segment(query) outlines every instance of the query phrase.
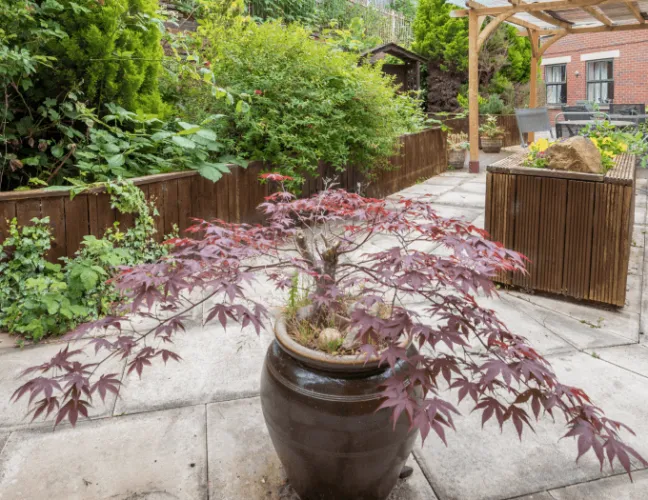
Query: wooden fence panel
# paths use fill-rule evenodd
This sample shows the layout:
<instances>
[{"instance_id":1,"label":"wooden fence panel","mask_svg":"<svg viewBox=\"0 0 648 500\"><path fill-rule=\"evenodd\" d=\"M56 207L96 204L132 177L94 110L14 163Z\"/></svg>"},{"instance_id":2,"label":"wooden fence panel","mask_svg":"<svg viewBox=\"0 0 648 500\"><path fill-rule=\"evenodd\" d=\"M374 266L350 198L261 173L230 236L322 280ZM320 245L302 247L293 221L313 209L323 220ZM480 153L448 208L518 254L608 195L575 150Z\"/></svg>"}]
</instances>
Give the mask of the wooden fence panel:
<instances>
[{"instance_id":1,"label":"wooden fence panel","mask_svg":"<svg viewBox=\"0 0 648 500\"><path fill-rule=\"evenodd\" d=\"M160 215L156 218L157 240L161 241L177 225L181 233L194 222L190 218L206 219L221 218L225 220L253 223L261 222L264 218L257 208L273 187L259 182L259 175L265 168L261 162L252 162L246 170L234 166L231 174L226 174L216 184L204 179L195 172L184 172L157 175L133 179L149 200L153 200ZM6 219L17 217L20 224L28 224L32 218L50 216L55 242L48 258L54 260L62 256L73 256L85 235L101 236L115 221L119 222L121 232L134 225L134 214L122 214L111 208L109 195L101 188L93 188L70 199L68 191L34 191L0 193L0 241L5 238L7 227ZM323 178L336 178L342 187L356 192L358 184L368 185L365 195L383 197L405 188L424 178L428 178L445 171L447 164L445 136L440 129L430 129L402 137L400 153L390 159L390 169L377 171L371 180L356 167L339 172L324 164L319 165L319 175L307 179L302 196L310 196L323 188Z\"/></svg>"},{"instance_id":2,"label":"wooden fence panel","mask_svg":"<svg viewBox=\"0 0 648 500\"><path fill-rule=\"evenodd\" d=\"M47 198L42 200L41 209L43 214L49 216L50 220L49 225L53 239L50 251L47 256L50 260L55 261L67 255L66 223L64 198Z\"/></svg>"},{"instance_id":3,"label":"wooden fence panel","mask_svg":"<svg viewBox=\"0 0 648 500\"><path fill-rule=\"evenodd\" d=\"M66 198L64 202L66 223L66 247L69 256L73 255L75 251L79 249L84 236L90 234L88 204L88 194L81 194L72 199Z\"/></svg>"}]
</instances>

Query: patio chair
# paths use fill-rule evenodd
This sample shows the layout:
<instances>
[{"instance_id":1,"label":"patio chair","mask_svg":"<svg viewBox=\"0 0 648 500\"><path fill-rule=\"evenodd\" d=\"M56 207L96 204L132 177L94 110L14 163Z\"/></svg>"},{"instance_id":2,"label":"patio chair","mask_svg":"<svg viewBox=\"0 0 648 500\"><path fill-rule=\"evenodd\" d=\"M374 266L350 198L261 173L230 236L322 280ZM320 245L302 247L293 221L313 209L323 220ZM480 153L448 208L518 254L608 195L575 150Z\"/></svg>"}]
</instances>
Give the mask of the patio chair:
<instances>
[{"instance_id":1,"label":"patio chair","mask_svg":"<svg viewBox=\"0 0 648 500\"><path fill-rule=\"evenodd\" d=\"M565 119L569 121L578 120L588 120L592 119L591 111L594 109L588 111L587 106L583 105L578 105L574 106L562 106L562 112L564 113Z\"/></svg>"},{"instance_id":2,"label":"patio chair","mask_svg":"<svg viewBox=\"0 0 648 500\"><path fill-rule=\"evenodd\" d=\"M577 101L576 102L576 106L584 107L587 111L595 111L595 107L593 102L583 100L579 100Z\"/></svg>"},{"instance_id":3,"label":"patio chair","mask_svg":"<svg viewBox=\"0 0 648 500\"><path fill-rule=\"evenodd\" d=\"M549 120L548 108L529 108L527 109L515 109L516 118L521 140L522 147L527 147L524 135L525 133L534 132L540 132L549 131L551 137L554 138Z\"/></svg>"}]
</instances>

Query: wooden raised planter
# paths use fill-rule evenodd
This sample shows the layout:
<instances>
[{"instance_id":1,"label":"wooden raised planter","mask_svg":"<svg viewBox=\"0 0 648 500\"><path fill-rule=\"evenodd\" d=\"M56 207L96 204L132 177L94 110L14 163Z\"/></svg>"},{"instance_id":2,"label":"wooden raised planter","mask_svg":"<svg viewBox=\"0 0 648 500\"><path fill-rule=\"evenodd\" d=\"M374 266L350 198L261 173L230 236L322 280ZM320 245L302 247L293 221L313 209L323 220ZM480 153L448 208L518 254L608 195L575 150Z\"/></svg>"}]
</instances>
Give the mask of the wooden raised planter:
<instances>
[{"instance_id":1,"label":"wooden raised planter","mask_svg":"<svg viewBox=\"0 0 648 500\"><path fill-rule=\"evenodd\" d=\"M505 284L624 307L634 212L635 158L631 155L617 156L616 166L604 175L529 168L520 166L525 154L518 154L497 162L487 168L485 227L493 241L499 241L506 247L526 255L531 260L527 265L528 274L506 272L498 275L495 281Z\"/></svg>"}]
</instances>

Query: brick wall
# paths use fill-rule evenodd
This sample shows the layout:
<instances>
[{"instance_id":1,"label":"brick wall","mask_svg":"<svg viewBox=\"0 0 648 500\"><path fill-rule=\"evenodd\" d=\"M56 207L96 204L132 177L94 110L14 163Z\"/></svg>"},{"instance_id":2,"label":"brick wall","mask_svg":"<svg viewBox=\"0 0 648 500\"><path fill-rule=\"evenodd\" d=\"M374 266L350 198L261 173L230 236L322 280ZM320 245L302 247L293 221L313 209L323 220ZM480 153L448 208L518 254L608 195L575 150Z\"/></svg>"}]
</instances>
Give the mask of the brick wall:
<instances>
[{"instance_id":1,"label":"brick wall","mask_svg":"<svg viewBox=\"0 0 648 500\"><path fill-rule=\"evenodd\" d=\"M633 31L601 33L589 33L574 35L569 35L557 42L548 49L544 55L544 59L556 57L571 56L571 62L566 64L567 76L567 100L569 105L573 105L580 100L586 100L586 61L580 61L581 54L619 50L620 56L614 59L614 103L648 103L648 30ZM550 115L552 119L561 109L553 109L550 105ZM579 71L579 76L574 75Z\"/></svg>"}]
</instances>

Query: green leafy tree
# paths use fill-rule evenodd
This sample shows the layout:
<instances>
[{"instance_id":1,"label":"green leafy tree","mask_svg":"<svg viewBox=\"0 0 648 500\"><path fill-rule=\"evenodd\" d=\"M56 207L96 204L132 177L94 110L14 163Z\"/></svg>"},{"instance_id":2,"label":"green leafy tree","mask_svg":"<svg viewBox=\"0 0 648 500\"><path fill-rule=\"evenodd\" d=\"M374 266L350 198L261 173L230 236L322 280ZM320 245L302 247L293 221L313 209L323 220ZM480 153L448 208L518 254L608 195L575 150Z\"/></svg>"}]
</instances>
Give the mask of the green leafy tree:
<instances>
[{"instance_id":1,"label":"green leafy tree","mask_svg":"<svg viewBox=\"0 0 648 500\"><path fill-rule=\"evenodd\" d=\"M453 4L449 4L444 0L420 0L413 26L414 37L413 50L429 58L431 63L440 66L443 71L461 73L468 71L468 23L467 18L451 18L449 13L458 7Z\"/></svg>"},{"instance_id":2,"label":"green leafy tree","mask_svg":"<svg viewBox=\"0 0 648 500\"><path fill-rule=\"evenodd\" d=\"M38 90L42 90L46 97L55 97L60 95L62 89L71 89L81 82L81 89L90 102L100 108L105 103L114 102L130 110L142 110L148 112L161 112L163 107L157 86L163 53L160 43L161 33L156 13L159 7L158 0L48 0L48 4L57 6L51 10L67 37L51 40L42 47L43 54L57 59L49 71L40 71Z\"/></svg>"},{"instance_id":3,"label":"green leafy tree","mask_svg":"<svg viewBox=\"0 0 648 500\"><path fill-rule=\"evenodd\" d=\"M398 96L394 86L377 65L359 65L358 56L322 42L311 39L309 31L295 24L283 26L278 20L261 24L249 23L231 28L217 22L205 21L200 32L210 41L205 46L205 57L209 60L216 84L229 90L235 95L248 97L236 106L238 113L222 118L218 123L224 130L217 130L218 136L230 138L230 152L253 160L264 160L300 181L308 173L316 173L319 160L341 170L352 164L370 169L385 163L394 152L401 134L418 129L422 122L422 114L416 101L407 96ZM223 101L195 99L202 104L189 119L200 124L205 115L222 114Z\"/></svg>"}]
</instances>

